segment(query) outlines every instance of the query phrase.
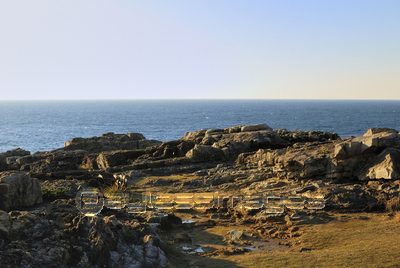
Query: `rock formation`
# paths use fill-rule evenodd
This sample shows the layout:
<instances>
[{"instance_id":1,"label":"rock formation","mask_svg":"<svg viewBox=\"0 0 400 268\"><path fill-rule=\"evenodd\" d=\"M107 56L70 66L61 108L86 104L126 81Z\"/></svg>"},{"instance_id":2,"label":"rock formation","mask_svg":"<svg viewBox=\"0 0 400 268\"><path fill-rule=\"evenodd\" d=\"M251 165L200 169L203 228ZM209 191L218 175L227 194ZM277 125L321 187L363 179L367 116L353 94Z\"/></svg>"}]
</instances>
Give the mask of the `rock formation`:
<instances>
[{"instance_id":1,"label":"rock formation","mask_svg":"<svg viewBox=\"0 0 400 268\"><path fill-rule=\"evenodd\" d=\"M30 153L21 149L0 153L0 266L6 267L168 267L168 243L160 235L160 231L170 230L182 225L181 220L172 214L158 215L150 211L143 214L131 214L123 210L103 209L98 216L90 217L82 215L76 208L75 196L84 187L127 189L139 194L147 192L162 193L230 192L242 195L263 194L295 196L323 196L327 210L371 210L400 193L400 135L396 129L371 129L362 137L342 139L336 134L320 131L288 131L284 129L274 130L264 123L250 126L237 126L224 129L212 129L189 132L177 140L164 142L148 140L140 133L117 134L107 133L100 137L71 139L63 148L47 152ZM264 225L257 227L260 235L268 237L292 237L300 235L298 228L289 224L296 221L311 219L307 213L285 208L283 218L269 217L251 218L251 213L227 210L213 214L211 220L202 224L217 224L214 220L231 218L236 221L251 222L276 222L268 228ZM230 231L228 236L233 242L245 238L244 231ZM231 254L244 250L232 249ZM182 240L183 235L175 236ZM284 228L278 222L284 222Z\"/></svg>"},{"instance_id":2,"label":"rock formation","mask_svg":"<svg viewBox=\"0 0 400 268\"><path fill-rule=\"evenodd\" d=\"M16 208L23 207L31 206L42 202L42 189L39 180L35 178L30 178L29 173L25 172L6 171L0 173L0 210L9 211Z\"/></svg>"}]
</instances>

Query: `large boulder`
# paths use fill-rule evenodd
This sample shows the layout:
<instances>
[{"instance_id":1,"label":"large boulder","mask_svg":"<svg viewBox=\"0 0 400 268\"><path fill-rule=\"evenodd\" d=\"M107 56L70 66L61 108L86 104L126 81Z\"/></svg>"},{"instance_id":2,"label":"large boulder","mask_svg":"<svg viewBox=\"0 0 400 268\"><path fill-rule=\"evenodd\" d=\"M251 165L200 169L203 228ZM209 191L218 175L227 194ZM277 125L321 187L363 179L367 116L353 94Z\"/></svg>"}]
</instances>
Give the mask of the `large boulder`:
<instances>
[{"instance_id":1,"label":"large boulder","mask_svg":"<svg viewBox=\"0 0 400 268\"><path fill-rule=\"evenodd\" d=\"M374 157L366 164L364 168L362 168L358 175L358 179L363 181L373 179L387 179L391 180L400 179L400 150L392 148L387 148L378 155Z\"/></svg>"},{"instance_id":2,"label":"large boulder","mask_svg":"<svg viewBox=\"0 0 400 268\"><path fill-rule=\"evenodd\" d=\"M105 170L108 168L122 165L126 165L130 164L136 159L141 156L145 154L147 152L144 150L125 150L123 151L118 151L104 152L100 154L97 158L97 165L100 169Z\"/></svg>"},{"instance_id":3,"label":"large boulder","mask_svg":"<svg viewBox=\"0 0 400 268\"><path fill-rule=\"evenodd\" d=\"M0 210L10 211L11 209L19 207L30 206L43 202L42 195L42 191L40 183L36 178L31 178L28 172L17 172L7 171L0 173Z\"/></svg>"},{"instance_id":4,"label":"large boulder","mask_svg":"<svg viewBox=\"0 0 400 268\"><path fill-rule=\"evenodd\" d=\"M368 130L363 136L370 136L378 133L385 132L389 132L394 134L398 134L400 132L394 129L386 128L372 128Z\"/></svg>"},{"instance_id":5,"label":"large boulder","mask_svg":"<svg viewBox=\"0 0 400 268\"><path fill-rule=\"evenodd\" d=\"M186 155L187 158L202 162L204 162L216 160L221 160L224 156L224 154L221 149L215 148L213 147L200 145L196 144L194 148L189 151Z\"/></svg>"},{"instance_id":6,"label":"large boulder","mask_svg":"<svg viewBox=\"0 0 400 268\"><path fill-rule=\"evenodd\" d=\"M366 132L373 135L366 135L359 137L347 140L336 145L334 157L337 159L343 159L364 154L374 153L378 152L383 149L389 147L400 147L400 135L392 132L394 131L377 132L375 135L373 130Z\"/></svg>"},{"instance_id":7,"label":"large boulder","mask_svg":"<svg viewBox=\"0 0 400 268\"><path fill-rule=\"evenodd\" d=\"M176 141L171 141L165 142L158 146L154 153L153 152L152 156L163 159L167 158L180 157L184 157L188 151L192 149L195 145L195 142L190 140L174 140Z\"/></svg>"},{"instance_id":8,"label":"large boulder","mask_svg":"<svg viewBox=\"0 0 400 268\"><path fill-rule=\"evenodd\" d=\"M267 124L263 123L262 124L250 125L248 125L241 127L241 132L259 131L263 130L267 130L272 131L272 127L271 129Z\"/></svg>"}]
</instances>

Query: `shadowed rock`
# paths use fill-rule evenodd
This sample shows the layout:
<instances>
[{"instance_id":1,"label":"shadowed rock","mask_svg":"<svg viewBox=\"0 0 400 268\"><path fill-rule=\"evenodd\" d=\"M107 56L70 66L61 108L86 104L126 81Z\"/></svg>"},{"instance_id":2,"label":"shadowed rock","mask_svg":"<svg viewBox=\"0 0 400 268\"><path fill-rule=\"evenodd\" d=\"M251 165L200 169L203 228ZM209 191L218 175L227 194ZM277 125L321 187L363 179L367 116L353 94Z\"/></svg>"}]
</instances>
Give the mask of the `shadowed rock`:
<instances>
[{"instance_id":1,"label":"shadowed rock","mask_svg":"<svg viewBox=\"0 0 400 268\"><path fill-rule=\"evenodd\" d=\"M0 172L0 209L2 210L9 211L14 208L30 206L41 203L43 201L42 196L42 190L39 181L35 178L30 178L29 173L25 172Z\"/></svg>"},{"instance_id":2,"label":"shadowed rock","mask_svg":"<svg viewBox=\"0 0 400 268\"><path fill-rule=\"evenodd\" d=\"M363 181L373 179L388 179L392 180L396 179L400 179L400 150L392 148L387 148L378 155L372 158L366 165L358 174L358 179Z\"/></svg>"}]
</instances>

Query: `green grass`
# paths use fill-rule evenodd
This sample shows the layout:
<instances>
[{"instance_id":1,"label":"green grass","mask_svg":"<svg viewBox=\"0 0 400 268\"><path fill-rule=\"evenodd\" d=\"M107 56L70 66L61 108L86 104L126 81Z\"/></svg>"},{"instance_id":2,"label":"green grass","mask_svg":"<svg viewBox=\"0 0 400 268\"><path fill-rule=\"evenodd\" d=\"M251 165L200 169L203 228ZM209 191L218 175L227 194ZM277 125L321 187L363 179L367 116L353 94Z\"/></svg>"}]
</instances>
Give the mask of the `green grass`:
<instances>
[{"instance_id":1,"label":"green grass","mask_svg":"<svg viewBox=\"0 0 400 268\"><path fill-rule=\"evenodd\" d=\"M64 189L53 190L48 188L42 188L43 199L46 200L54 200L59 199L66 198L66 190Z\"/></svg>"}]
</instances>

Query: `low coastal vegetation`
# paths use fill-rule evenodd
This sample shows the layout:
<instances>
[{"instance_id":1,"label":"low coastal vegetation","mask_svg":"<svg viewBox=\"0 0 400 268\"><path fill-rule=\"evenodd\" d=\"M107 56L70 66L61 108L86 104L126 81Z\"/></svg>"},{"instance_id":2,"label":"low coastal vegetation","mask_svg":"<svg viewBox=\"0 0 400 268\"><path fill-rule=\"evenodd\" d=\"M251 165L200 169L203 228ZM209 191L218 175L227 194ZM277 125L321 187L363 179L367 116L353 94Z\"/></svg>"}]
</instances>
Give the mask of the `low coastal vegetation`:
<instances>
[{"instance_id":1,"label":"low coastal vegetation","mask_svg":"<svg viewBox=\"0 0 400 268\"><path fill-rule=\"evenodd\" d=\"M56 189L42 188L43 200L53 201L57 199L62 199L66 197L66 189Z\"/></svg>"}]
</instances>

